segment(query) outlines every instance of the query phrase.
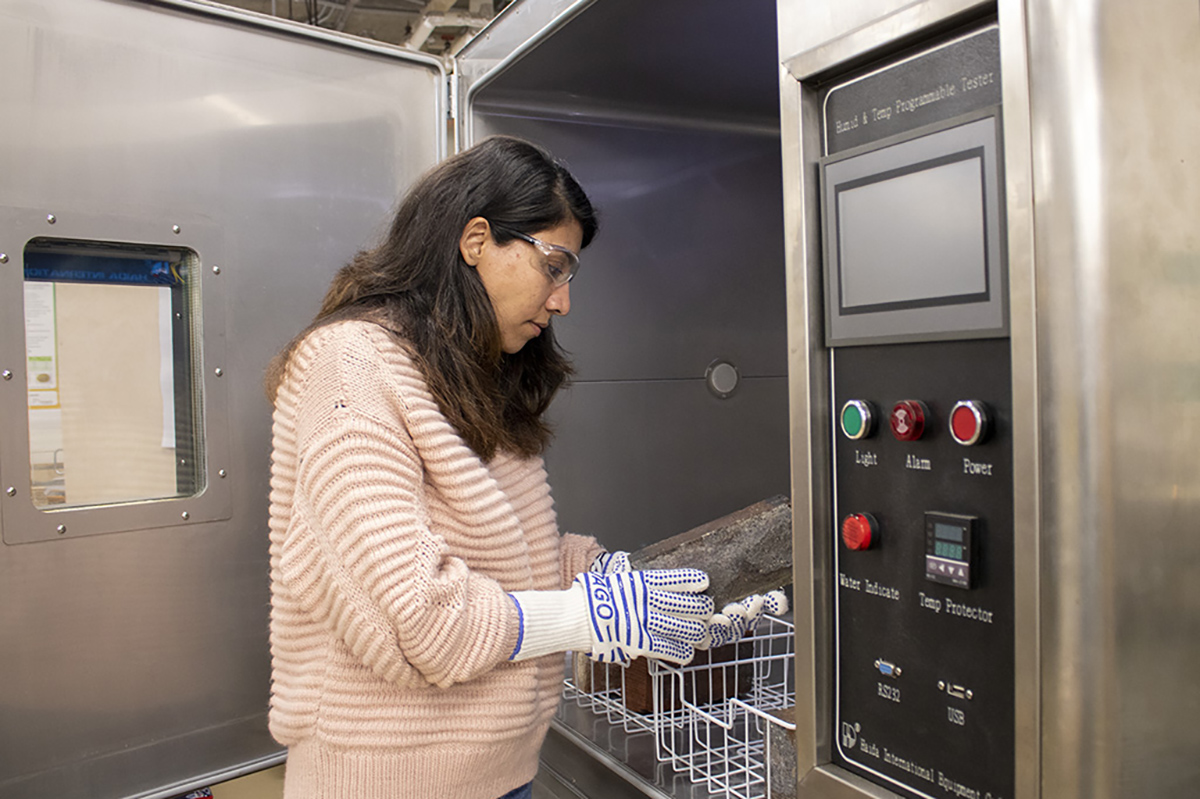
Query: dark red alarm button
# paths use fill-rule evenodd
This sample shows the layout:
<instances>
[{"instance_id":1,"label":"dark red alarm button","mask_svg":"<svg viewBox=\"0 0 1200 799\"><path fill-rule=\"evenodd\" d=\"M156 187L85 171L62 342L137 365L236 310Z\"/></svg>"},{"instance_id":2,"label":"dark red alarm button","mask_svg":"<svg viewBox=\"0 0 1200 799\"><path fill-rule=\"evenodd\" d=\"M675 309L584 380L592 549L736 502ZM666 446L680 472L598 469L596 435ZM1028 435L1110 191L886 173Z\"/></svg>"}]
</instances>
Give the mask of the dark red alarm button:
<instances>
[{"instance_id":1,"label":"dark red alarm button","mask_svg":"<svg viewBox=\"0 0 1200 799\"><path fill-rule=\"evenodd\" d=\"M961 445L968 446L978 444L986 437L988 430L988 417L986 405L982 401L972 400L965 400L957 402L950 415L950 432L955 441Z\"/></svg>"},{"instance_id":2,"label":"dark red alarm button","mask_svg":"<svg viewBox=\"0 0 1200 799\"><path fill-rule=\"evenodd\" d=\"M869 513L857 513L846 516L842 523L841 531L843 540L849 550L864 550L870 548L872 544L878 537L878 526L875 520Z\"/></svg>"},{"instance_id":3,"label":"dark red alarm button","mask_svg":"<svg viewBox=\"0 0 1200 799\"><path fill-rule=\"evenodd\" d=\"M891 430L895 438L901 441L914 441L922 437L928 412L924 404L918 400L905 400L896 403L892 409L889 419Z\"/></svg>"}]
</instances>

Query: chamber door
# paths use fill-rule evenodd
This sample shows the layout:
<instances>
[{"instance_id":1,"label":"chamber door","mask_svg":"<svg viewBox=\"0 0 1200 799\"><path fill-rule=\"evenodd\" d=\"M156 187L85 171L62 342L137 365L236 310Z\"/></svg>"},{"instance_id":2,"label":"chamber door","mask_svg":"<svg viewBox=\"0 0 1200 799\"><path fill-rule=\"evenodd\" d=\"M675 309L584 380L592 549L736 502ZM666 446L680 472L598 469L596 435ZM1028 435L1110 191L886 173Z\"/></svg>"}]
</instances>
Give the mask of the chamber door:
<instances>
[{"instance_id":1,"label":"chamber door","mask_svg":"<svg viewBox=\"0 0 1200 799\"><path fill-rule=\"evenodd\" d=\"M384 230L398 196L445 153L446 77L439 61L217 6L190 2L120 3L67 0L37 4L0 0L0 45L7 77L0 85L0 103L14 123L0 129L0 533L0 753L0 794L13 799L54 796L170 796L281 760L283 751L267 732L269 676L267 515L270 408L263 398L262 376L271 356L310 320L334 271Z\"/></svg>"}]
</instances>

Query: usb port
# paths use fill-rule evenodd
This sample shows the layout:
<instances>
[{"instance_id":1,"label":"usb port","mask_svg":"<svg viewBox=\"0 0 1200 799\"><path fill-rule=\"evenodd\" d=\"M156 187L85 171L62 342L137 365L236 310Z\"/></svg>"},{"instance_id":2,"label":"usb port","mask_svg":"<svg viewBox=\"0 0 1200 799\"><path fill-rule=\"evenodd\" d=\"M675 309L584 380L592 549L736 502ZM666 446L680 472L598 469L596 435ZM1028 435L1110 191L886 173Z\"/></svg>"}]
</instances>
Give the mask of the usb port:
<instances>
[{"instance_id":1,"label":"usb port","mask_svg":"<svg viewBox=\"0 0 1200 799\"><path fill-rule=\"evenodd\" d=\"M881 674L888 677L897 678L901 675L901 668L892 663L882 660L876 660L874 665L879 670Z\"/></svg>"},{"instance_id":2,"label":"usb port","mask_svg":"<svg viewBox=\"0 0 1200 799\"><path fill-rule=\"evenodd\" d=\"M946 688L946 692L953 697L961 699L967 698L967 689L961 685L953 684L948 684Z\"/></svg>"}]
</instances>

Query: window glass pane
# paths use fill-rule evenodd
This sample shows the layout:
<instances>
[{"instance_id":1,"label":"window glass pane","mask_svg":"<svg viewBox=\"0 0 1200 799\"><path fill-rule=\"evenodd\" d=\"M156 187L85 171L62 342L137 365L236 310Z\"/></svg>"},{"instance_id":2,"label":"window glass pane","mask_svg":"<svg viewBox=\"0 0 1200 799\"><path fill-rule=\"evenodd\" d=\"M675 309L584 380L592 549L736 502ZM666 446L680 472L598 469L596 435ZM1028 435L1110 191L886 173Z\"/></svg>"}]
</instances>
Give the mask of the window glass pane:
<instances>
[{"instance_id":1,"label":"window glass pane","mask_svg":"<svg viewBox=\"0 0 1200 799\"><path fill-rule=\"evenodd\" d=\"M32 500L38 508L107 504L194 495L201 491L202 460L198 360L193 344L198 307L198 258L188 249L36 238L26 246L24 282Z\"/></svg>"}]
</instances>

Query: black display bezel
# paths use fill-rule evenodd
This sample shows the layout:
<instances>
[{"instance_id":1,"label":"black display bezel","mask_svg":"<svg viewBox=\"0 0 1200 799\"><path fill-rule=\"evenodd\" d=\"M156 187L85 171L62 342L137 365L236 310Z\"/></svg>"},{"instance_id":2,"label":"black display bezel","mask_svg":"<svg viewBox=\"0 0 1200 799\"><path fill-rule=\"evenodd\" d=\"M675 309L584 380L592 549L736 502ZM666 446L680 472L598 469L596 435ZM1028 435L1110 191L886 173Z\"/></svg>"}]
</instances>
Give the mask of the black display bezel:
<instances>
[{"instance_id":1,"label":"black display bezel","mask_svg":"<svg viewBox=\"0 0 1200 799\"><path fill-rule=\"evenodd\" d=\"M828 156L820 162L827 346L839 346L914 341L1001 337L1008 336L1008 313L1006 244L1003 238L1004 224L1002 160L999 107L991 107ZM845 306L842 297L842 261L839 243L840 220L837 199L842 191L949 163L979 158L981 165L983 223L984 291L970 294L930 297L866 305Z\"/></svg>"}]
</instances>

